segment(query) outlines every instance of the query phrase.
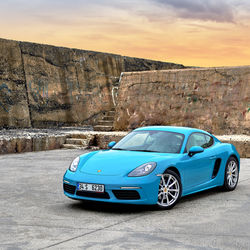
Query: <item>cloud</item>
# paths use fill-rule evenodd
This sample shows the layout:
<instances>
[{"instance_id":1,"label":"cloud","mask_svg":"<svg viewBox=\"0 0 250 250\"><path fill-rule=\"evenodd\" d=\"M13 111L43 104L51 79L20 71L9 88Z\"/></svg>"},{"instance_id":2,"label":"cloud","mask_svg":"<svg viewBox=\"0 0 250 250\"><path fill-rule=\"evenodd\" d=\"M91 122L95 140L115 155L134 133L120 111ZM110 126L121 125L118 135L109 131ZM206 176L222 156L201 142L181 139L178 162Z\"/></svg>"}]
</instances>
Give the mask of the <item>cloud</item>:
<instances>
[{"instance_id":1,"label":"cloud","mask_svg":"<svg viewBox=\"0 0 250 250\"><path fill-rule=\"evenodd\" d=\"M178 17L186 19L193 19L205 21L226 22L234 22L233 6L230 1L220 0L151 0L161 5L166 7L170 7L174 10Z\"/></svg>"}]
</instances>

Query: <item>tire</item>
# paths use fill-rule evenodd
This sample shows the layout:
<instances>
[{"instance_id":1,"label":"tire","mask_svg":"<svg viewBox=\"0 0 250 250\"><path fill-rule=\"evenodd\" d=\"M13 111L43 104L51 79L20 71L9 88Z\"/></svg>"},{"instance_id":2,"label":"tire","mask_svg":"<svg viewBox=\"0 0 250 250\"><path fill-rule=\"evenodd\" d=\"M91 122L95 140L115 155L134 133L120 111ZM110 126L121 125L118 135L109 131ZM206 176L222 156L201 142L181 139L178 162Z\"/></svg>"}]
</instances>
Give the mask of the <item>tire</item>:
<instances>
[{"instance_id":1,"label":"tire","mask_svg":"<svg viewBox=\"0 0 250 250\"><path fill-rule=\"evenodd\" d=\"M180 178L175 172L170 170L166 170L166 172L161 176L161 180L159 185L158 198L157 204L158 208L163 209L170 209L174 207L176 205L180 198L182 193L182 186Z\"/></svg>"},{"instance_id":2,"label":"tire","mask_svg":"<svg viewBox=\"0 0 250 250\"><path fill-rule=\"evenodd\" d=\"M227 162L226 164L225 171L224 179L224 183L223 187L225 191L232 191L236 188L239 178L239 166L238 162L235 157L230 157Z\"/></svg>"}]
</instances>

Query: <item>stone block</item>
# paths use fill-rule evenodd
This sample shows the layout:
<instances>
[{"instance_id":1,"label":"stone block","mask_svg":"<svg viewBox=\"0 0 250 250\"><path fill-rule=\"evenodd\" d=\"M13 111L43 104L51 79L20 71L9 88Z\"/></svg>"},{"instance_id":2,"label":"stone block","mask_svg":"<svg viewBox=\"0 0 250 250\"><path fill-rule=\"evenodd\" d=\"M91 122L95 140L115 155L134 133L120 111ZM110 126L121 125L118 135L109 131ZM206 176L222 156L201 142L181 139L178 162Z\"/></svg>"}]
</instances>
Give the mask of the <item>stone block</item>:
<instances>
[{"instance_id":1,"label":"stone block","mask_svg":"<svg viewBox=\"0 0 250 250\"><path fill-rule=\"evenodd\" d=\"M32 152L33 150L33 142L31 137L29 136L30 137L26 137L16 138L16 151L17 153L28 152Z\"/></svg>"},{"instance_id":2,"label":"stone block","mask_svg":"<svg viewBox=\"0 0 250 250\"><path fill-rule=\"evenodd\" d=\"M16 153L16 138L12 138L14 139L4 139L0 140L0 154Z\"/></svg>"}]
</instances>

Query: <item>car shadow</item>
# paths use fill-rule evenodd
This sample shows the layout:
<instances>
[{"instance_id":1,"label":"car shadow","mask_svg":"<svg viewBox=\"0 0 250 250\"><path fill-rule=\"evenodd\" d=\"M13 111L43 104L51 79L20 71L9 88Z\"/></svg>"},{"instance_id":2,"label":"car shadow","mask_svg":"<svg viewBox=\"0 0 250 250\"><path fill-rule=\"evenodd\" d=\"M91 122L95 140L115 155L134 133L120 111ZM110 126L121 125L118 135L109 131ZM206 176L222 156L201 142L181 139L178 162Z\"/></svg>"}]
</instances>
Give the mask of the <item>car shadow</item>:
<instances>
[{"instance_id":1,"label":"car shadow","mask_svg":"<svg viewBox=\"0 0 250 250\"><path fill-rule=\"evenodd\" d=\"M75 201L71 203L70 208L76 210L94 211L97 212L117 214L132 214L146 212L158 210L157 209L154 205L143 205L123 204L117 203L99 202L83 200L81 201Z\"/></svg>"},{"instance_id":2,"label":"car shadow","mask_svg":"<svg viewBox=\"0 0 250 250\"><path fill-rule=\"evenodd\" d=\"M181 198L180 203L184 203L183 204L190 202L193 202L197 200L201 200L207 198L209 196L214 196L224 192L222 188L220 187L216 187L214 188L202 191L192 194L185 196Z\"/></svg>"},{"instance_id":3,"label":"car shadow","mask_svg":"<svg viewBox=\"0 0 250 250\"><path fill-rule=\"evenodd\" d=\"M167 212L164 210L160 209L155 205L144 205L122 204L116 203L100 202L84 200L76 200L74 201L73 201L68 205L70 209L82 211L84 210L87 211L92 211L105 213L120 214L133 214L138 213L158 211L162 211ZM189 202L193 202L197 200L201 200L206 198L209 196L214 196L218 194L219 193L223 192L222 189L217 187L212 189L189 195L181 198L182 199L178 202L181 206L176 205L175 209L185 209L185 207L189 206L188 204ZM166 210L170 212L172 210Z\"/></svg>"}]
</instances>

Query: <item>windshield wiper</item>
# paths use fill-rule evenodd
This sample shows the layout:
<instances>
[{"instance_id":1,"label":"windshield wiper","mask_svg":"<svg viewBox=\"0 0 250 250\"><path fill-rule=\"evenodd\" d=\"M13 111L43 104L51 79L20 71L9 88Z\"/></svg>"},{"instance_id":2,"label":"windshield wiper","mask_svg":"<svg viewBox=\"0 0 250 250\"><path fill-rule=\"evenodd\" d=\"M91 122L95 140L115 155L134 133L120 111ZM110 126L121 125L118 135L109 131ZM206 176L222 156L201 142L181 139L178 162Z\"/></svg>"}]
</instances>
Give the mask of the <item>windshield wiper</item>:
<instances>
[{"instance_id":1,"label":"windshield wiper","mask_svg":"<svg viewBox=\"0 0 250 250\"><path fill-rule=\"evenodd\" d=\"M112 150L125 150L126 152L126 149L118 148L112 148Z\"/></svg>"}]
</instances>

